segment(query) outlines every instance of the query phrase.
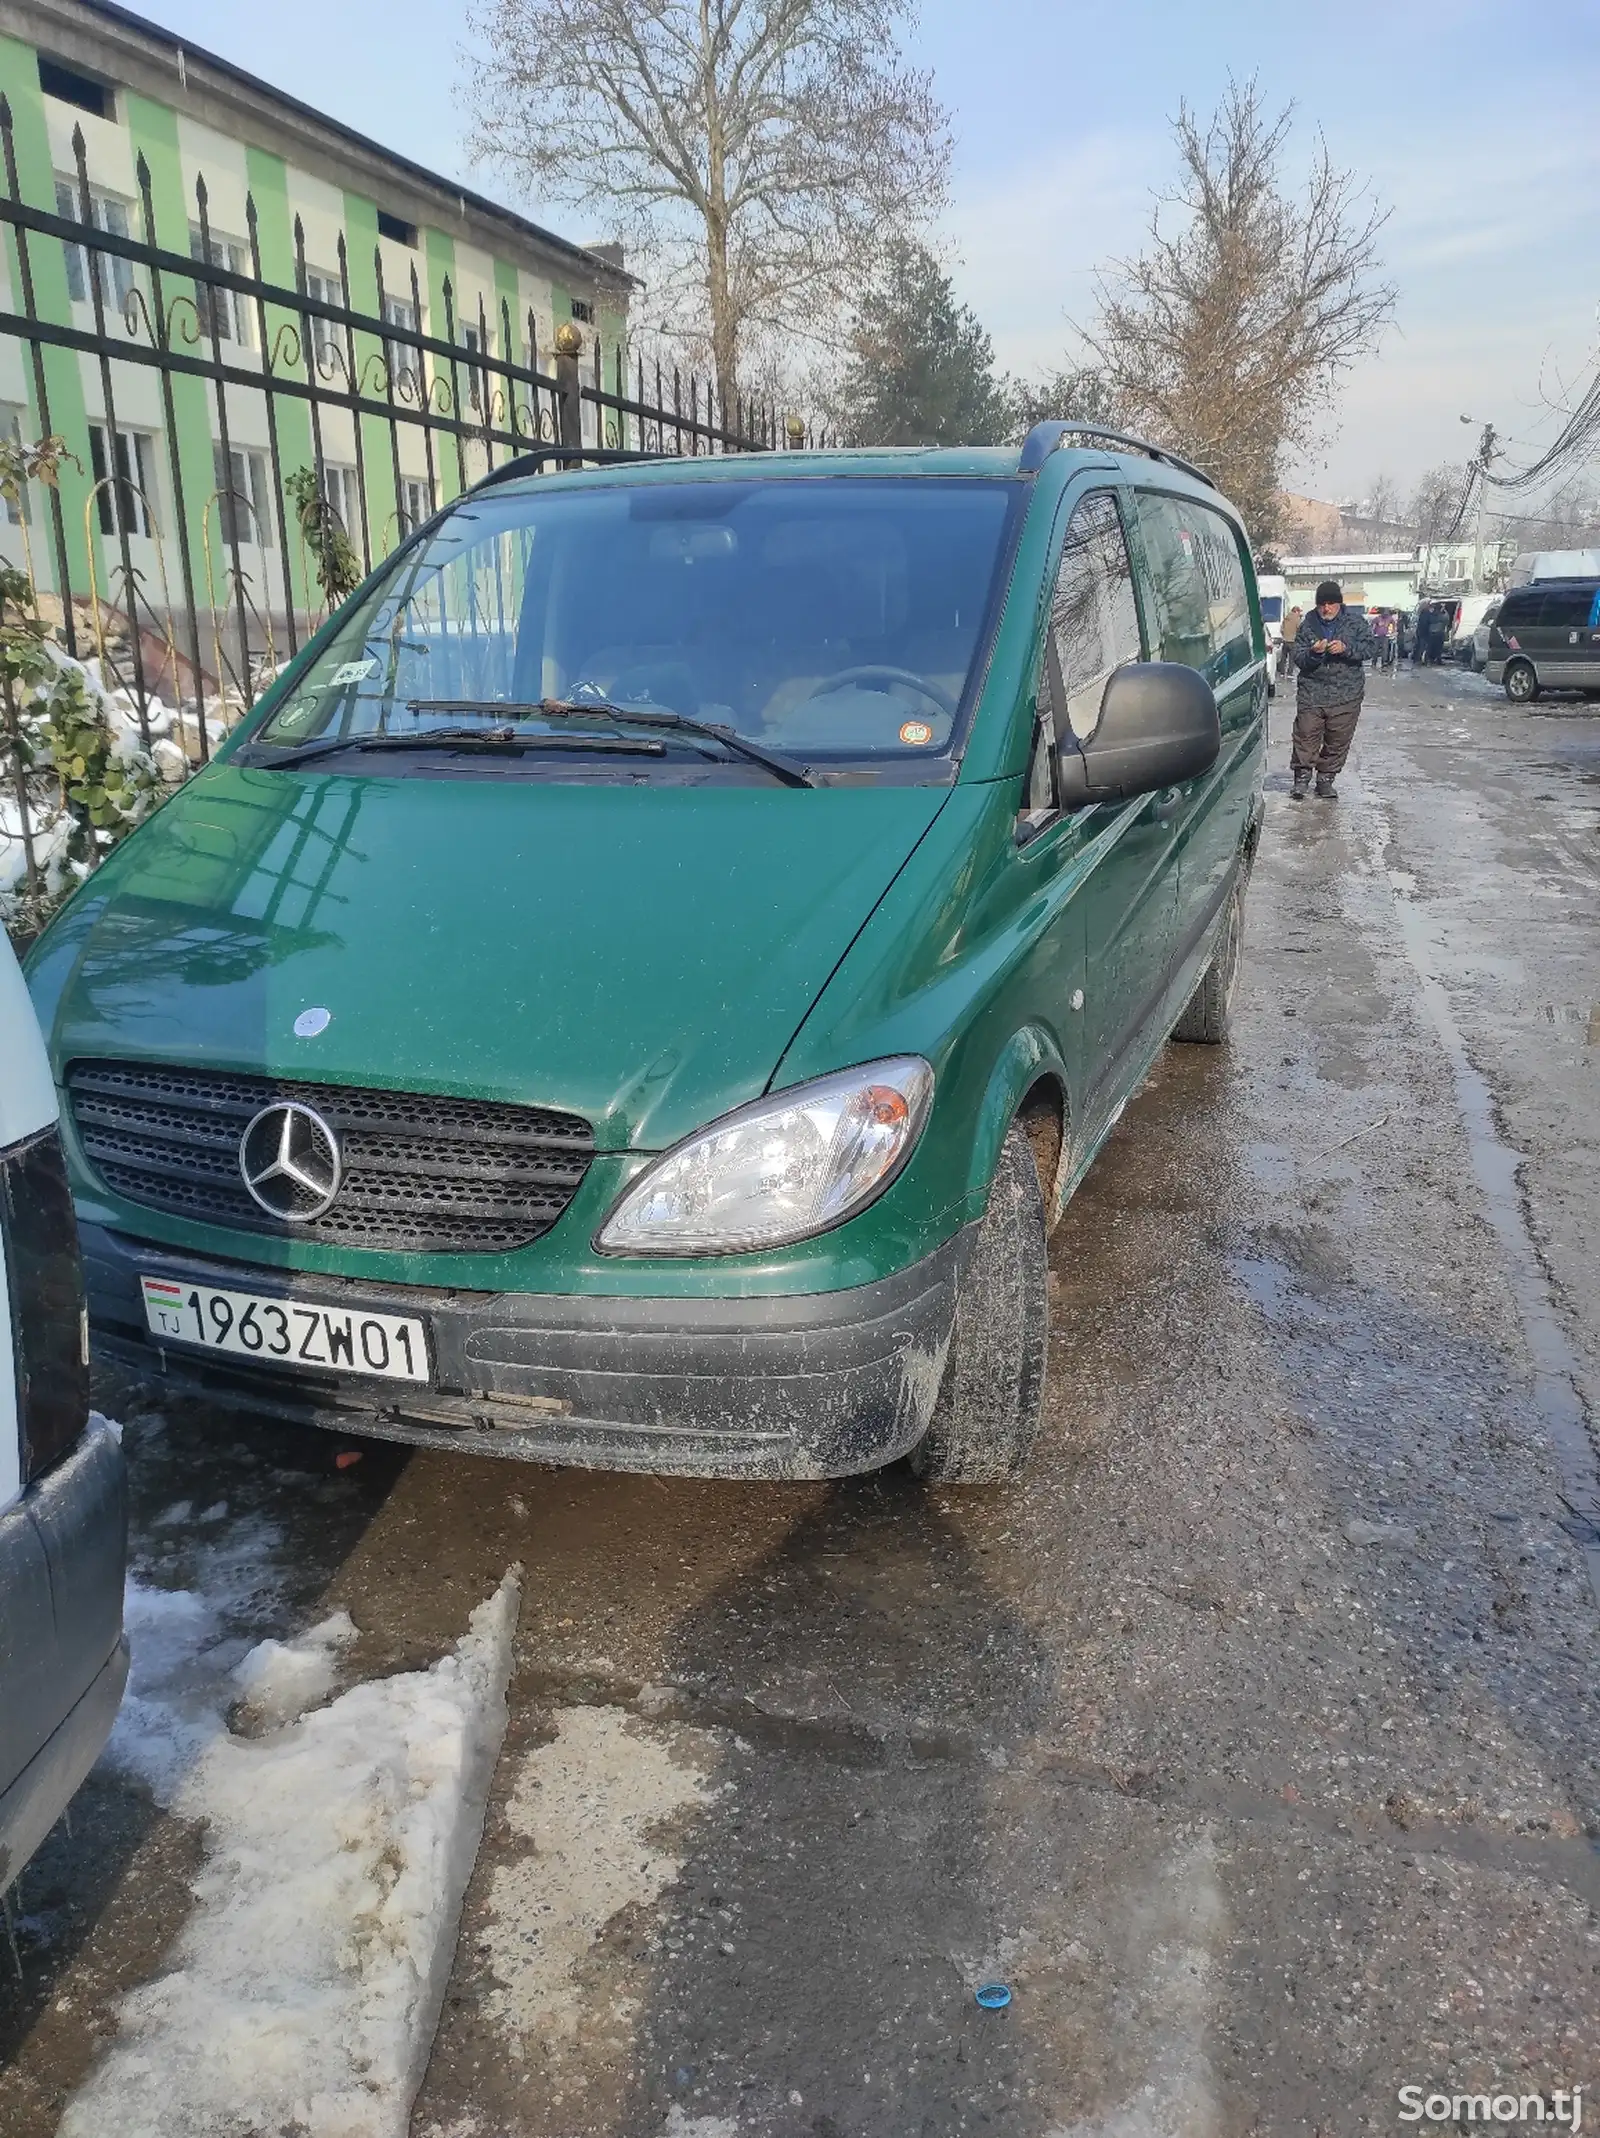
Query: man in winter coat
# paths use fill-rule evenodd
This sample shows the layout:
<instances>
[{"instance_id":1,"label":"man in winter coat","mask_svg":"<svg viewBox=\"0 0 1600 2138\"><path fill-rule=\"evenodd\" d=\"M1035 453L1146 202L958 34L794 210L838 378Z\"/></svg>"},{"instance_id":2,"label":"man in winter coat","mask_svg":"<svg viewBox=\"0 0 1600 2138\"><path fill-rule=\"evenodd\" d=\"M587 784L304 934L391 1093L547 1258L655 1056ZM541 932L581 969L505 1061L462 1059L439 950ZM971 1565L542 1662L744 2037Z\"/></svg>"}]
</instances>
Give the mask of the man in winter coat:
<instances>
[{"instance_id":1,"label":"man in winter coat","mask_svg":"<svg viewBox=\"0 0 1600 2138\"><path fill-rule=\"evenodd\" d=\"M1317 798L1333 800L1336 780L1347 759L1360 715L1365 683L1365 661L1372 656L1372 635L1363 611L1345 606L1340 585L1328 579L1317 586L1315 607L1302 619L1291 657L1299 675L1291 754L1291 799L1303 801L1314 780Z\"/></svg>"}]
</instances>

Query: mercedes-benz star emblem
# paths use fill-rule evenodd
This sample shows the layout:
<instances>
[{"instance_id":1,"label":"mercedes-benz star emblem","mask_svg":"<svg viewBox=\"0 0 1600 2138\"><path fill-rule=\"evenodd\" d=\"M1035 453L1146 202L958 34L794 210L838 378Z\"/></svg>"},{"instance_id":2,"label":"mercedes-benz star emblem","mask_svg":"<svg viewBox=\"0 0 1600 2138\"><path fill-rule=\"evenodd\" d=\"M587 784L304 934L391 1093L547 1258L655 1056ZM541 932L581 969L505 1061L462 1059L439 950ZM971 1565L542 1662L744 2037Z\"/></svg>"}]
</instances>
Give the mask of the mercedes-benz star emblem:
<instances>
[{"instance_id":1,"label":"mercedes-benz star emblem","mask_svg":"<svg viewBox=\"0 0 1600 2138\"><path fill-rule=\"evenodd\" d=\"M299 1102L277 1101L258 1112L245 1129L239 1145L239 1170L249 1194L261 1208L279 1220L296 1223L311 1222L329 1210L339 1190L342 1170L338 1142L328 1123L315 1110Z\"/></svg>"}]
</instances>

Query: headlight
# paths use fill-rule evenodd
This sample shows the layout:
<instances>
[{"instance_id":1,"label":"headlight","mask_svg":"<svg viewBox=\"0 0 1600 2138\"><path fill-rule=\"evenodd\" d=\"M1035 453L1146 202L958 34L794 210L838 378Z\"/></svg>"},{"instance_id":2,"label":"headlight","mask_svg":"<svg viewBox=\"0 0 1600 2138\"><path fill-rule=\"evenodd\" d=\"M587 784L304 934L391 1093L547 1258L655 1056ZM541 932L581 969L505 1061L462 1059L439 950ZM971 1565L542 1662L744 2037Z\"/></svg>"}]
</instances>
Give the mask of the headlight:
<instances>
[{"instance_id":1,"label":"headlight","mask_svg":"<svg viewBox=\"0 0 1600 2138\"><path fill-rule=\"evenodd\" d=\"M927 1115L933 1091L933 1070L922 1058L898 1057L835 1074L759 1100L698 1132L650 1166L625 1194L596 1238L602 1252L650 1255L693 1255L750 1251L786 1244L826 1231L859 1211L886 1188L910 1152Z\"/></svg>"}]
</instances>

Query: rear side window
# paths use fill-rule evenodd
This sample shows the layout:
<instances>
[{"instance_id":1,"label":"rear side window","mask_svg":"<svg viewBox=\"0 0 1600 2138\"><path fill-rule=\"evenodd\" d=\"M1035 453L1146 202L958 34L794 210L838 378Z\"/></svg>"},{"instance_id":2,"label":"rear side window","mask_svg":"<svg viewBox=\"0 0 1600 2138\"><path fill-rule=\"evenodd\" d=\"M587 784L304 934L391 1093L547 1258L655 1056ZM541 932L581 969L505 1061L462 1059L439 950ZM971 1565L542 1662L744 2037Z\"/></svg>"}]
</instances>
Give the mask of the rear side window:
<instances>
[{"instance_id":1,"label":"rear side window","mask_svg":"<svg viewBox=\"0 0 1600 2138\"><path fill-rule=\"evenodd\" d=\"M1141 659L1142 647L1129 553L1116 501L1110 491L1089 494L1074 510L1066 534L1051 601L1050 628L1056 673L1051 693L1064 708L1067 724L1075 736L1085 740L1096 727L1106 678L1118 666ZM1065 740L1059 717L1056 724L1057 739Z\"/></svg>"},{"instance_id":2,"label":"rear side window","mask_svg":"<svg viewBox=\"0 0 1600 2138\"><path fill-rule=\"evenodd\" d=\"M1591 585L1550 588L1544 592L1538 620L1543 627L1582 628L1587 626L1593 606L1595 590Z\"/></svg>"},{"instance_id":3,"label":"rear side window","mask_svg":"<svg viewBox=\"0 0 1600 2138\"><path fill-rule=\"evenodd\" d=\"M1138 513L1148 567L1152 631L1161 659L1195 667L1216 684L1250 663L1253 651L1248 595L1238 544L1231 524L1217 513L1184 497L1145 491L1138 494Z\"/></svg>"},{"instance_id":4,"label":"rear side window","mask_svg":"<svg viewBox=\"0 0 1600 2138\"><path fill-rule=\"evenodd\" d=\"M1534 622L1538 614L1541 596L1537 587L1515 591L1507 595L1496 620L1502 631L1525 628Z\"/></svg>"}]
</instances>

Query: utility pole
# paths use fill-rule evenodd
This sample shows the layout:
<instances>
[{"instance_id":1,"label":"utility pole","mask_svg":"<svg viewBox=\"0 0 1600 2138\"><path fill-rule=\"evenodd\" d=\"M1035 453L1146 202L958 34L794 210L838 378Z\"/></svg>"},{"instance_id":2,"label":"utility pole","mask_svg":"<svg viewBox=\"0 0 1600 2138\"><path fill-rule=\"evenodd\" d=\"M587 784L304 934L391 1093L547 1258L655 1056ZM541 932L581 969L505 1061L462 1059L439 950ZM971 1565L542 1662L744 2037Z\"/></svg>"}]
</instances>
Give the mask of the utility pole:
<instances>
[{"instance_id":1,"label":"utility pole","mask_svg":"<svg viewBox=\"0 0 1600 2138\"><path fill-rule=\"evenodd\" d=\"M1487 484L1486 479L1488 467L1498 448L1498 434L1494 424L1487 422L1483 425L1476 461L1478 472L1478 488L1473 585L1475 591L1484 592L1484 546ZM1475 419L1464 414L1460 421L1469 424Z\"/></svg>"}]
</instances>

